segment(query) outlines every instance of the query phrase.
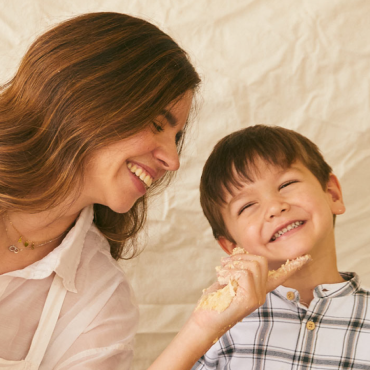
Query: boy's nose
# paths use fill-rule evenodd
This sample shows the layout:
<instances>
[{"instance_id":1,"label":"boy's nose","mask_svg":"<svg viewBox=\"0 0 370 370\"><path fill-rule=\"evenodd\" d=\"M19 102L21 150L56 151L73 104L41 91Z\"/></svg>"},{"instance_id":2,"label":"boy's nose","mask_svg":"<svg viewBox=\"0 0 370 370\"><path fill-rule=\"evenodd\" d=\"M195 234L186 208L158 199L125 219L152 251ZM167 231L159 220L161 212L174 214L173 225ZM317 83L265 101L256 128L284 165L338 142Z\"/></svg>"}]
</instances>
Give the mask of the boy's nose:
<instances>
[{"instance_id":1,"label":"boy's nose","mask_svg":"<svg viewBox=\"0 0 370 370\"><path fill-rule=\"evenodd\" d=\"M283 201L278 201L276 200L270 204L266 213L266 218L269 220L275 217L278 217L283 213L289 210L290 208L289 204L287 202Z\"/></svg>"}]
</instances>

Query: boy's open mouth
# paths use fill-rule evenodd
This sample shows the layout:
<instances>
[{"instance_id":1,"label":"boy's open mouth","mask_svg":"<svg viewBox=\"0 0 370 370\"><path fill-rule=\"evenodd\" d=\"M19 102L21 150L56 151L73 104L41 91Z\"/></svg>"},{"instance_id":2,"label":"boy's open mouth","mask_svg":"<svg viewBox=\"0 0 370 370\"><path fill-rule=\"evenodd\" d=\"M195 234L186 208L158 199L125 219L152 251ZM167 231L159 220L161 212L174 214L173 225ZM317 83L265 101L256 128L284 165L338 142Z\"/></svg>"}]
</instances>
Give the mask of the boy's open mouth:
<instances>
[{"instance_id":1,"label":"boy's open mouth","mask_svg":"<svg viewBox=\"0 0 370 370\"><path fill-rule=\"evenodd\" d=\"M270 242L272 242L276 240L283 235L288 232L304 224L304 221L294 221L296 222L292 222L292 223L285 226L281 229L274 233L274 234L270 240Z\"/></svg>"}]
</instances>

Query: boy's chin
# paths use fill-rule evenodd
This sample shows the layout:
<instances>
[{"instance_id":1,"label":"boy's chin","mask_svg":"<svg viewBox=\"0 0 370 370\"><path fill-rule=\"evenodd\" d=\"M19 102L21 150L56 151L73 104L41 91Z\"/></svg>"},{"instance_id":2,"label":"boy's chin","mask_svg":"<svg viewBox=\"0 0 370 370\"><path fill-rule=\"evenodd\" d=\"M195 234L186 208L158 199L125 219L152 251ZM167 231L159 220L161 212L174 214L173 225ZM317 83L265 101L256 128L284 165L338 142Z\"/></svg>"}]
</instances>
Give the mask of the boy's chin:
<instances>
[{"instance_id":1,"label":"boy's chin","mask_svg":"<svg viewBox=\"0 0 370 370\"><path fill-rule=\"evenodd\" d=\"M300 253L295 253L289 254L286 256L285 256L273 261L268 261L270 262L268 264L270 272L272 270L276 270L279 268L288 261L290 261L303 256L307 254L311 254L308 252L304 252Z\"/></svg>"}]
</instances>

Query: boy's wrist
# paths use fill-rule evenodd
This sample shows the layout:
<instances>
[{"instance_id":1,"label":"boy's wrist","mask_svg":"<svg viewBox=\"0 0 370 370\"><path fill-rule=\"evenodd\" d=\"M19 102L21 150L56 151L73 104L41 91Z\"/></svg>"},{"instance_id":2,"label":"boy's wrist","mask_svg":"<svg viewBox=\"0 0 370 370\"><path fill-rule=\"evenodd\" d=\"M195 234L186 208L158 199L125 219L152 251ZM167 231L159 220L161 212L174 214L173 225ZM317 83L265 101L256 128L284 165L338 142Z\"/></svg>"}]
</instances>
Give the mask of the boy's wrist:
<instances>
[{"instance_id":1,"label":"boy's wrist","mask_svg":"<svg viewBox=\"0 0 370 370\"><path fill-rule=\"evenodd\" d=\"M203 344L203 346L208 348L206 350L210 348L217 340L220 336L224 334L227 330L223 330L220 328L208 325L204 321L201 316L203 316L196 311L194 311L188 320L185 324L183 328L190 334L194 337L196 335L196 341Z\"/></svg>"},{"instance_id":2,"label":"boy's wrist","mask_svg":"<svg viewBox=\"0 0 370 370\"><path fill-rule=\"evenodd\" d=\"M193 313L166 349L147 370L190 370L193 366L207 351L213 345L213 334L209 330L209 328L203 327L199 323Z\"/></svg>"}]
</instances>

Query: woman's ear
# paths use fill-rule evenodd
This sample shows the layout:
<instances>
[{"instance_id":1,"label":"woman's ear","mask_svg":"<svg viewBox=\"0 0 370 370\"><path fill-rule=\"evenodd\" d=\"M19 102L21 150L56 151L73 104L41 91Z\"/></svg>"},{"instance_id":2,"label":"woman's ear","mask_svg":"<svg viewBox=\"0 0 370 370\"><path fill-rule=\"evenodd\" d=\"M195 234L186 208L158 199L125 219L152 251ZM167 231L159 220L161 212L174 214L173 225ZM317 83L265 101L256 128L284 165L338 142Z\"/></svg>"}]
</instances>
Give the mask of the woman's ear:
<instances>
[{"instance_id":1,"label":"woman's ear","mask_svg":"<svg viewBox=\"0 0 370 370\"><path fill-rule=\"evenodd\" d=\"M224 237L219 237L217 240L218 243L221 247L227 254L231 255L233 250L236 246L236 244L230 241Z\"/></svg>"},{"instance_id":2,"label":"woman's ear","mask_svg":"<svg viewBox=\"0 0 370 370\"><path fill-rule=\"evenodd\" d=\"M345 211L345 206L343 200L342 192L340 184L338 179L334 174L330 174L330 176L329 180L327 184L327 192L330 196L330 204L332 212L335 215L343 214Z\"/></svg>"}]
</instances>

